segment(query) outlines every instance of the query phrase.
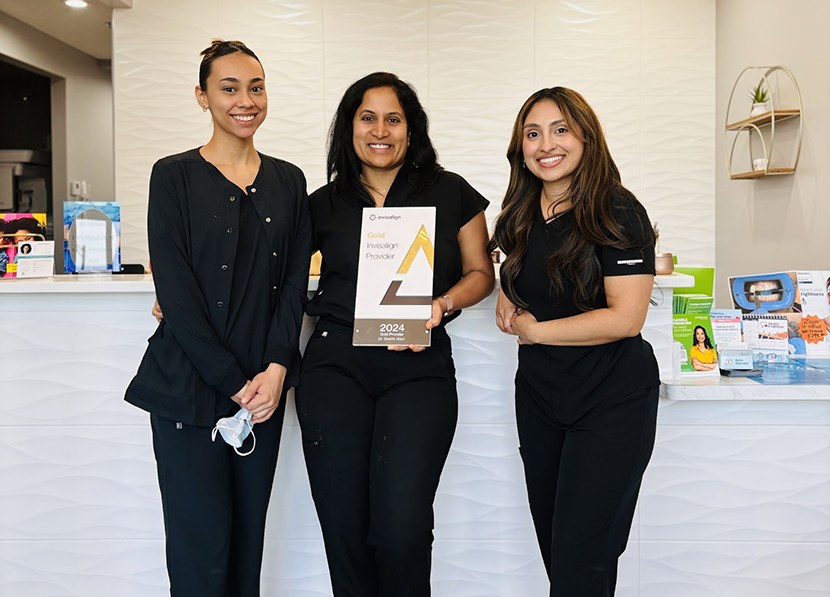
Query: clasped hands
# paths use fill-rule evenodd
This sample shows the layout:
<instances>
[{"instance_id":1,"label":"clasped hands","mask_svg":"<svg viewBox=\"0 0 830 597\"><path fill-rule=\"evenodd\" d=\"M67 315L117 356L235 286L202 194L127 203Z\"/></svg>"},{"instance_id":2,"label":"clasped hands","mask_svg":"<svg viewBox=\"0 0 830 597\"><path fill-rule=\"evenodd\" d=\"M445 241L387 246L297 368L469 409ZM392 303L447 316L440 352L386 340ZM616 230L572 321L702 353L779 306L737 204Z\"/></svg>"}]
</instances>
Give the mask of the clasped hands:
<instances>
[{"instance_id":1,"label":"clasped hands","mask_svg":"<svg viewBox=\"0 0 830 597\"><path fill-rule=\"evenodd\" d=\"M252 413L252 422L256 424L268 420L279 405L287 369L282 365L271 363L265 370L246 383L244 387L231 398L235 402Z\"/></svg>"},{"instance_id":2,"label":"clasped hands","mask_svg":"<svg viewBox=\"0 0 830 597\"><path fill-rule=\"evenodd\" d=\"M244 387L230 398L240 406L245 407L252 415L252 422L256 424L268 420L279 405L287 369L283 366L275 363L270 363L266 370L258 374L251 380L247 381ZM160 323L163 318L163 314L156 299L151 313Z\"/></svg>"},{"instance_id":3,"label":"clasped hands","mask_svg":"<svg viewBox=\"0 0 830 597\"><path fill-rule=\"evenodd\" d=\"M496 322L499 329L504 333L517 336L517 342L522 345L528 345L537 343L533 340L535 329L538 324L537 320L530 311L518 307L511 302L500 287L497 301L496 312Z\"/></svg>"}]
</instances>

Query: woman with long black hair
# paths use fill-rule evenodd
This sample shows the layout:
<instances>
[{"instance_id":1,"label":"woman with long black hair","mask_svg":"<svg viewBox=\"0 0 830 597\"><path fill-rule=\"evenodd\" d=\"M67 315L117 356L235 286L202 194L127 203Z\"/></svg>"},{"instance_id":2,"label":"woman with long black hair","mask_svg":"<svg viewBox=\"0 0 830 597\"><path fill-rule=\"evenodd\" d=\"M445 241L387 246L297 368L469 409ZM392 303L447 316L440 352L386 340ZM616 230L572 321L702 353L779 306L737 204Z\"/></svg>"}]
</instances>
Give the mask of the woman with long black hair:
<instances>
[{"instance_id":1,"label":"woman with long black hair","mask_svg":"<svg viewBox=\"0 0 830 597\"><path fill-rule=\"evenodd\" d=\"M459 309L475 304L493 291L493 266L486 251L487 233L483 210L489 203L459 176L441 169L428 134L427 116L413 88L391 73L372 73L349 86L341 101L331 128L327 168L330 183L315 192L309 199L315 247L323 253L319 289L309 303L307 314L320 317L303 358L301 381L295 395L311 489L321 525L335 597L424 597L430 594L430 579L434 497L455 430L457 415L457 393L450 341L444 326L459 315ZM433 292L430 346L366 347L352 345L362 208L432 206L436 208Z\"/></svg>"},{"instance_id":2,"label":"woman with long black hair","mask_svg":"<svg viewBox=\"0 0 830 597\"><path fill-rule=\"evenodd\" d=\"M538 91L527 100L518 113L507 154L510 165L510 180L492 242L507 255L500 269L500 290L496 316L501 331L518 336L519 366L516 377L516 415L531 512L553 596L606 597L614 594L618 560L626 545L641 479L653 449L659 384L658 369L651 347L640 336L649 304L654 274L654 235L644 208L622 184L596 115L581 95L562 86Z\"/></svg>"}]
</instances>

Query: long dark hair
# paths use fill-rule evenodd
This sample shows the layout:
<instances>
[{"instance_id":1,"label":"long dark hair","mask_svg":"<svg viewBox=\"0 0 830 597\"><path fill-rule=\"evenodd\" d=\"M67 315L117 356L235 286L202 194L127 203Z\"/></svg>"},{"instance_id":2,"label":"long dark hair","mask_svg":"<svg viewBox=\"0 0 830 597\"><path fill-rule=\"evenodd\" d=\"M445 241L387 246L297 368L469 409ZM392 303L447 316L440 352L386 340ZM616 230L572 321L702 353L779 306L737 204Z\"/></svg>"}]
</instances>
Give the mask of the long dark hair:
<instances>
[{"instance_id":1,"label":"long dark hair","mask_svg":"<svg viewBox=\"0 0 830 597\"><path fill-rule=\"evenodd\" d=\"M566 199L570 200L575 223L569 235L547 261L546 266L554 297L562 300L568 279L574 282L573 301L579 309L586 311L597 307L602 286L602 270L595 250L596 246L611 246L623 249L638 249L642 251L655 241L653 230L648 226L635 226L640 218L625 218L638 229L624 229L612 214L612 198L618 195L625 208L634 208L634 196L621 185L619 171L611 156L598 118L588 103L578 92L562 87L541 89L528 98L517 115L506 156L510 164L510 180L490 245L491 250L498 247L507 255L500 269L501 284L507 297L516 305L525 308L527 304L515 291L515 282L527 250L529 232L538 211L543 182L523 166L523 128L527 117L534 105L543 100L552 100L561 112L568 128L584 145L582 157L573 174Z\"/></svg>"},{"instance_id":2,"label":"long dark hair","mask_svg":"<svg viewBox=\"0 0 830 597\"><path fill-rule=\"evenodd\" d=\"M704 336L704 340L703 344L706 349L713 349L712 345L707 333L706 329L701 325L697 325L694 329L693 334L693 346L696 346L698 344L697 335L697 330L700 329L703 331Z\"/></svg>"},{"instance_id":3,"label":"long dark hair","mask_svg":"<svg viewBox=\"0 0 830 597\"><path fill-rule=\"evenodd\" d=\"M389 87L394 91L404 113L409 137L409 144L404 160L416 168L414 191L418 192L431 184L441 169L437 161L437 155L428 133L428 118L413 87L392 73L376 72L364 77L352 84L345 92L339 104L330 128L327 162L327 180L335 182L335 189L345 197L362 205L375 206L374 202L360 181L362 165L354 149L353 138L353 120L366 92L371 89Z\"/></svg>"},{"instance_id":4,"label":"long dark hair","mask_svg":"<svg viewBox=\"0 0 830 597\"><path fill-rule=\"evenodd\" d=\"M200 53L202 57L199 70L199 84L202 91L206 91L206 82L210 75L213 62L219 57L235 53L240 52L254 58L261 63L255 53L251 50L241 41L226 41L219 39L212 40L211 45Z\"/></svg>"}]
</instances>

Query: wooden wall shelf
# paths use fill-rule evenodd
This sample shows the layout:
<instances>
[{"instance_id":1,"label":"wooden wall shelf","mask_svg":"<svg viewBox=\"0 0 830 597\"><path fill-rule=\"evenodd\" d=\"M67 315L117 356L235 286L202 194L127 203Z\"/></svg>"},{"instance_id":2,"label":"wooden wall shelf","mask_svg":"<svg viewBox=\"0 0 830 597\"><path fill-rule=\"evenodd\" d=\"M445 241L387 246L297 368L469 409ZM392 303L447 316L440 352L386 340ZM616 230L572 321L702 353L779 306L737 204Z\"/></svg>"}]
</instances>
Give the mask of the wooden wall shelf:
<instances>
[{"instance_id":1,"label":"wooden wall shelf","mask_svg":"<svg viewBox=\"0 0 830 597\"><path fill-rule=\"evenodd\" d=\"M791 72L785 66L749 66L742 71L734 84L727 108L724 130L724 150L728 175L733 180L751 180L770 176L791 175L795 173L799 161L803 131L803 108L800 91L797 82ZM740 112L742 106L748 110L752 105L744 102L734 101L739 86L742 90L744 85L751 89L760 84L769 94L769 111L758 115L742 118ZM776 125L782 122L797 119L797 134L792 160L781 159L780 154L772 154L776 136ZM741 161L749 171L733 173L733 160L737 143L740 138L746 139L749 159ZM757 158L764 158L765 169L752 169ZM791 105L784 109L776 108L776 101ZM762 150L761 155L753 156L753 147L757 150L759 143ZM789 127L785 127L782 134L791 135L794 131ZM784 74L782 86L779 80L778 73ZM773 159L777 162L784 161L783 164L770 164ZM757 80L753 78L747 83L752 75L759 76Z\"/></svg>"}]
</instances>

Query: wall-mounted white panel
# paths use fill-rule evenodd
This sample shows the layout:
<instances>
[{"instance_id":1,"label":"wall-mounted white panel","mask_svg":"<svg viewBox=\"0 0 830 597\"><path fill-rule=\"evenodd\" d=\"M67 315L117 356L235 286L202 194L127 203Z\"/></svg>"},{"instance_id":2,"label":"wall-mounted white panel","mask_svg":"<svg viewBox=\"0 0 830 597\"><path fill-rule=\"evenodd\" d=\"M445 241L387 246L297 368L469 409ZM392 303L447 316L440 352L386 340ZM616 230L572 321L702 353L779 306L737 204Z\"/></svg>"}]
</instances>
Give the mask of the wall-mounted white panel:
<instances>
[{"instance_id":1,"label":"wall-mounted white panel","mask_svg":"<svg viewBox=\"0 0 830 597\"><path fill-rule=\"evenodd\" d=\"M573 89L584 95L629 96L639 96L641 87L640 80L641 67L639 40L585 40L581 39L560 41L549 43L537 40L535 47L536 64L535 81L537 87L565 86Z\"/></svg>"},{"instance_id":2,"label":"wall-mounted white panel","mask_svg":"<svg viewBox=\"0 0 830 597\"><path fill-rule=\"evenodd\" d=\"M186 107L198 110L194 90L199 81L200 52L209 44L209 39L199 41L181 42L175 37L160 43L124 43L113 57L114 91L118 101L144 101Z\"/></svg>"},{"instance_id":3,"label":"wall-mounted white panel","mask_svg":"<svg viewBox=\"0 0 830 597\"><path fill-rule=\"evenodd\" d=\"M640 581L641 585L640 596L645 597L744 597L756 596L773 597L826 597L830 581L830 544L784 543L678 542L659 542L641 541Z\"/></svg>"},{"instance_id":4,"label":"wall-mounted white panel","mask_svg":"<svg viewBox=\"0 0 830 597\"><path fill-rule=\"evenodd\" d=\"M434 42L430 44L429 58L430 96L437 99L452 99L462 103L468 99L481 98L499 98L509 105L519 106L533 90L533 43L529 40L523 42L495 41L471 43L447 42Z\"/></svg>"},{"instance_id":5,"label":"wall-mounted white panel","mask_svg":"<svg viewBox=\"0 0 830 597\"><path fill-rule=\"evenodd\" d=\"M4 595L20 597L91 596L147 597L161 595L169 591L162 540L140 540L72 541L0 541L0 591Z\"/></svg>"},{"instance_id":6,"label":"wall-mounted white panel","mask_svg":"<svg viewBox=\"0 0 830 597\"><path fill-rule=\"evenodd\" d=\"M657 444L643 483L640 501L640 531L642 540L751 541L793 541L830 542L830 438L825 427L732 427L728 426L682 427L659 427Z\"/></svg>"},{"instance_id":7,"label":"wall-mounted white panel","mask_svg":"<svg viewBox=\"0 0 830 597\"><path fill-rule=\"evenodd\" d=\"M259 48L263 42L278 42L282 41L301 42L319 42L323 40L323 0L258 0L254 2L237 2L233 0L218 0L218 11L219 33L224 39L241 40L252 48L262 60Z\"/></svg>"},{"instance_id":8,"label":"wall-mounted white panel","mask_svg":"<svg viewBox=\"0 0 830 597\"><path fill-rule=\"evenodd\" d=\"M203 44L199 51L209 45L211 39L218 36L218 0L177 0L173 2L166 0L142 0L135 10L122 10L114 11L114 56L118 55L121 43L151 45L173 41L191 44Z\"/></svg>"},{"instance_id":9,"label":"wall-mounted white panel","mask_svg":"<svg viewBox=\"0 0 830 597\"><path fill-rule=\"evenodd\" d=\"M715 124L715 116L714 105L710 102L703 102L698 98L658 97L643 97L642 102L642 137L641 144L643 152L688 153L701 152L711 156L714 151L714 138L712 134Z\"/></svg>"},{"instance_id":10,"label":"wall-mounted white panel","mask_svg":"<svg viewBox=\"0 0 830 597\"><path fill-rule=\"evenodd\" d=\"M298 540L287 543L280 541L273 541L266 537L263 559L263 569L261 579L261 595L269 597L331 597L332 593L325 554L321 540L309 541Z\"/></svg>"},{"instance_id":11,"label":"wall-mounted white panel","mask_svg":"<svg viewBox=\"0 0 830 597\"><path fill-rule=\"evenodd\" d=\"M195 102L163 104L156 102L138 102L126 101L116 101L116 125L117 135L115 145L117 165L124 160L143 159L151 165L157 160L168 155L180 153L205 144L209 140L212 133L212 123L209 113L203 113Z\"/></svg>"},{"instance_id":12,"label":"wall-mounted white panel","mask_svg":"<svg viewBox=\"0 0 830 597\"><path fill-rule=\"evenodd\" d=\"M431 42L447 42L458 43L500 41L526 41L532 39L534 24L534 0L490 0L486 3L475 0L429 0L429 38Z\"/></svg>"},{"instance_id":13,"label":"wall-mounted white panel","mask_svg":"<svg viewBox=\"0 0 830 597\"><path fill-rule=\"evenodd\" d=\"M658 221L661 234L661 250L679 255L681 264L713 266L715 249L710 239L714 224L714 175L709 167L715 158L714 154L700 153L649 153L642 152L640 199L648 209L652 222ZM678 218L677 213L682 213L684 218Z\"/></svg>"},{"instance_id":14,"label":"wall-mounted white panel","mask_svg":"<svg viewBox=\"0 0 830 597\"><path fill-rule=\"evenodd\" d=\"M149 425L132 427L116 426L82 427L7 427L0 442L0 459L3 463L3 483L0 489L0 541L74 540L83 539L143 539L163 537L161 510Z\"/></svg>"},{"instance_id":15,"label":"wall-mounted white panel","mask_svg":"<svg viewBox=\"0 0 830 597\"><path fill-rule=\"evenodd\" d=\"M439 489L441 498L436 502L436 538L475 541L484 540L517 539L533 540L535 536L528 508L523 472L518 451L518 440L515 425L462 425L458 426Z\"/></svg>"},{"instance_id":16,"label":"wall-mounted white panel","mask_svg":"<svg viewBox=\"0 0 830 597\"><path fill-rule=\"evenodd\" d=\"M430 71L429 66L429 44L421 42L378 43L374 38L370 41L342 43L326 43L324 49L325 92L328 99L332 100L331 109L335 109L342 95L351 84L364 76L376 71L393 72L402 79L414 85L422 101L429 96Z\"/></svg>"},{"instance_id":17,"label":"wall-mounted white panel","mask_svg":"<svg viewBox=\"0 0 830 597\"><path fill-rule=\"evenodd\" d=\"M570 0L547 0L535 2L536 40L542 43L557 41L561 39L598 39L603 40L634 39L639 40L641 33L641 0L581 0L577 2Z\"/></svg>"},{"instance_id":18,"label":"wall-mounted white panel","mask_svg":"<svg viewBox=\"0 0 830 597\"><path fill-rule=\"evenodd\" d=\"M713 104L715 87L714 78L715 50L713 40L681 39L644 39L642 43L642 95L662 95L686 97L702 97L701 104Z\"/></svg>"},{"instance_id":19,"label":"wall-mounted white panel","mask_svg":"<svg viewBox=\"0 0 830 597\"><path fill-rule=\"evenodd\" d=\"M430 136L440 156L449 153L456 155L466 154L504 156L510 141L514 119L524 99L517 100L513 106L509 101L499 102L483 99L472 99L467 101L432 99L429 106L428 115L430 119Z\"/></svg>"},{"instance_id":20,"label":"wall-mounted white panel","mask_svg":"<svg viewBox=\"0 0 830 597\"><path fill-rule=\"evenodd\" d=\"M640 128L641 100L638 96L604 95L587 91L585 97L597 114L611 152L615 159L620 152L640 152Z\"/></svg>"},{"instance_id":21,"label":"wall-mounted white panel","mask_svg":"<svg viewBox=\"0 0 830 597\"><path fill-rule=\"evenodd\" d=\"M435 544L433 554L433 594L437 597L472 597L476 596L505 597L545 595L550 591L542 560L535 543L520 541L448 541L438 540Z\"/></svg>"},{"instance_id":22,"label":"wall-mounted white panel","mask_svg":"<svg viewBox=\"0 0 830 597\"><path fill-rule=\"evenodd\" d=\"M713 40L715 36L715 6L716 0L690 0L682 2L666 2L662 0L642 0L642 34L644 38L659 38L675 40L682 38L692 38Z\"/></svg>"},{"instance_id":23,"label":"wall-mounted white panel","mask_svg":"<svg viewBox=\"0 0 830 597\"><path fill-rule=\"evenodd\" d=\"M378 43L395 44L417 42L426 42L428 38L428 0L386 0L381 4L374 0L325 0L323 18L325 42Z\"/></svg>"},{"instance_id":24,"label":"wall-mounted white panel","mask_svg":"<svg viewBox=\"0 0 830 597\"><path fill-rule=\"evenodd\" d=\"M622 184L638 198L642 203L641 191L641 157L639 153L618 152L612 153L612 157L620 172L621 180Z\"/></svg>"},{"instance_id":25,"label":"wall-mounted white panel","mask_svg":"<svg viewBox=\"0 0 830 597\"><path fill-rule=\"evenodd\" d=\"M318 100L324 98L323 44L298 42L294 43L274 43L270 41L257 41L254 50L262 63L266 74L266 88L269 100L269 114L271 114L270 103L287 99L298 100ZM272 35L267 40L275 39ZM269 125L268 119L265 126Z\"/></svg>"},{"instance_id":26,"label":"wall-mounted white panel","mask_svg":"<svg viewBox=\"0 0 830 597\"><path fill-rule=\"evenodd\" d=\"M278 156L289 161L300 155L313 156L321 160L325 159L321 149L326 139L326 131L324 120L323 100L297 100L270 100L266 120L257 133L256 144L258 150L270 155Z\"/></svg>"}]
</instances>

